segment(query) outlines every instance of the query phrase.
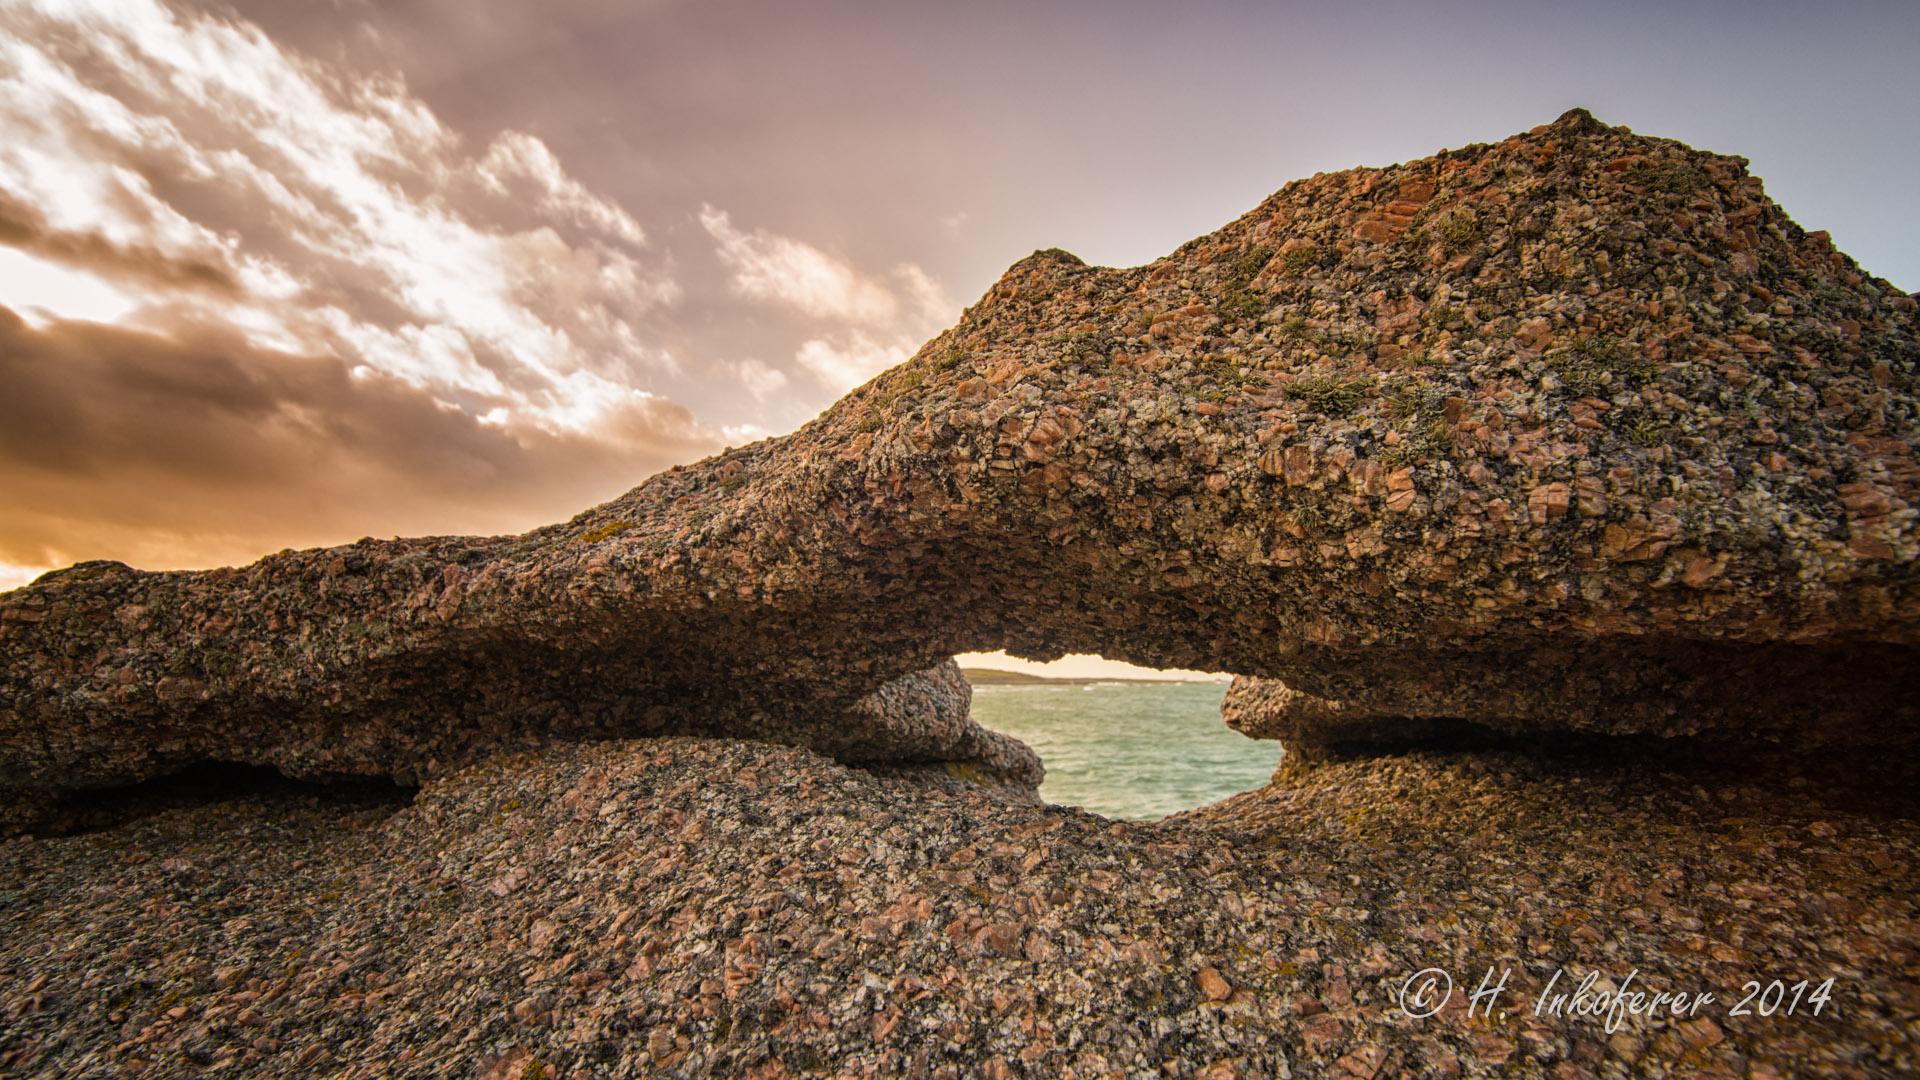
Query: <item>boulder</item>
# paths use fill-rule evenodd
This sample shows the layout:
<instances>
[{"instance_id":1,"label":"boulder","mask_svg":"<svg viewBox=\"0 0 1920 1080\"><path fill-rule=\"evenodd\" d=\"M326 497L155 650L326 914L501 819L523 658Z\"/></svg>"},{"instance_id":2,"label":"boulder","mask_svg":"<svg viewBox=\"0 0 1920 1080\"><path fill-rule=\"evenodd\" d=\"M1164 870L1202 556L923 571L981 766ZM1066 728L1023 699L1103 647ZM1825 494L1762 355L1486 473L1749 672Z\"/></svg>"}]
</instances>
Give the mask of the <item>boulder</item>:
<instances>
[{"instance_id":1,"label":"boulder","mask_svg":"<svg viewBox=\"0 0 1920 1080\"><path fill-rule=\"evenodd\" d=\"M994 790L1017 801L1035 802L1046 771L1038 755L1022 741L980 726L970 715L972 687L951 658L943 665L892 681L854 704L838 731L815 734L808 747L845 763L907 774L930 768ZM767 741L786 742L777 731Z\"/></svg>"},{"instance_id":2,"label":"boulder","mask_svg":"<svg viewBox=\"0 0 1920 1080\"><path fill-rule=\"evenodd\" d=\"M957 325L796 432L672 470L573 520L516 537L395 540L271 556L247 568L166 574L86 564L0 597L0 767L11 785L50 788L124 782L199 756L273 762L290 771L430 775L502 744L668 732L834 746L867 694L962 651L1001 649L1040 660L1074 652L1280 680L1251 730L1310 738L1316 726L1439 717L1532 732L1584 730L1801 745L1870 756L1913 745L1920 589L1915 567L1920 326L1908 298L1790 220L1737 159L1609 127L1578 110L1524 135L1383 169L1355 169L1291 183L1242 218L1146 267L1107 270L1052 250L1019 261ZM894 753L884 724L852 736L868 760Z\"/></svg>"}]
</instances>

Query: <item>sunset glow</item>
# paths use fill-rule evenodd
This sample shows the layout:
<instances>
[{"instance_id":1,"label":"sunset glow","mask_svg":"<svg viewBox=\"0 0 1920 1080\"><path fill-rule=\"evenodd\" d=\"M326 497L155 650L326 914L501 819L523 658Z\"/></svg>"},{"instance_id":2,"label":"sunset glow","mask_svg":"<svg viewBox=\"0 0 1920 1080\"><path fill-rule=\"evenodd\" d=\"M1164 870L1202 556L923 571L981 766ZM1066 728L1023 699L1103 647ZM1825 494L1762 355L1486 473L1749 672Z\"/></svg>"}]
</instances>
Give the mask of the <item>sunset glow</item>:
<instances>
[{"instance_id":1,"label":"sunset glow","mask_svg":"<svg viewBox=\"0 0 1920 1080\"><path fill-rule=\"evenodd\" d=\"M0 295L22 318L35 327L44 326L50 317L98 322L116 322L138 306L138 300L93 274L71 269L10 248L0 247Z\"/></svg>"}]
</instances>

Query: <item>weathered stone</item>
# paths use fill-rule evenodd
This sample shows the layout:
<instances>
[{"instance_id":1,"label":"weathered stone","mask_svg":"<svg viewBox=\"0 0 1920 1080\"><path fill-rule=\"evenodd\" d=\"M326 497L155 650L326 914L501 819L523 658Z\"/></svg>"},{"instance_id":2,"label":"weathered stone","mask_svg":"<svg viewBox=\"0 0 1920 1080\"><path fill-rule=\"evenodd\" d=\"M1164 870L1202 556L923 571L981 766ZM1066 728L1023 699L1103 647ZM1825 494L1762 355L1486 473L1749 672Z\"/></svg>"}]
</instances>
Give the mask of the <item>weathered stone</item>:
<instances>
[{"instance_id":1,"label":"weathered stone","mask_svg":"<svg viewBox=\"0 0 1920 1080\"><path fill-rule=\"evenodd\" d=\"M848 711L840 728L811 735L810 747L847 763L896 767L931 766L1024 800L1034 800L1045 771L1035 751L1014 738L983 728L970 717L971 686L951 659L940 666L894 680L859 701Z\"/></svg>"},{"instance_id":2,"label":"weathered stone","mask_svg":"<svg viewBox=\"0 0 1920 1080\"><path fill-rule=\"evenodd\" d=\"M1535 318L1525 321L1515 332L1515 338L1527 348L1539 350L1547 346L1554 337L1552 323L1544 318Z\"/></svg>"},{"instance_id":3,"label":"weathered stone","mask_svg":"<svg viewBox=\"0 0 1920 1080\"><path fill-rule=\"evenodd\" d=\"M1858 788L1581 756L1415 753L1323 766L1168 822L1113 822L1069 808L1007 805L978 790L884 780L799 749L733 741L645 739L514 754L435 781L406 803L354 801L310 785L163 800L154 812L79 835L1 839L0 1072L10 1076L197 1076L221 1060L235 1077L561 1077L950 1076L1107 1077L1588 1076L1885 1077L1910 1075L1918 1052L1912 959L1920 945L1920 828L1903 798L1862 806ZM1630 977L1636 990L1716 997L1688 1017L1606 1017L1566 1007L1579 979ZM1731 1012L1748 992L1774 979L1807 980L1800 1007L1763 1018ZM1453 984L1433 1016L1409 1016L1404 991L1416 972L1438 970ZM1466 1009L1489 966L1505 992Z\"/></svg>"},{"instance_id":4,"label":"weathered stone","mask_svg":"<svg viewBox=\"0 0 1920 1080\"><path fill-rule=\"evenodd\" d=\"M1112 271L1048 250L1021 261L953 328L795 433L667 472L572 521L513 538L427 538L278 554L244 569L152 574L86 564L0 597L0 764L10 785L51 788L124 782L206 758L268 762L294 773L434 774L501 746L663 732L863 745L867 761L917 755L918 737L846 719L865 695L960 651L1000 648L1039 659L1074 652L1282 679L1289 691L1245 728L1311 741L1322 713L1390 730L1400 717L1466 719L1503 730L1597 730L1878 747L1914 741L1920 619L1915 315L1767 200L1743 162L1612 129L1577 111L1535 133L1387 169L1357 169L1292 183L1245 217L1148 267ZM1355 247L1352 226L1396 197L1429 196L1398 240ZM1387 370L1373 360L1384 318L1404 354ZM1542 320L1558 329L1539 352L1513 335ZM1406 473L1375 495L1367 462Z\"/></svg>"},{"instance_id":5,"label":"weathered stone","mask_svg":"<svg viewBox=\"0 0 1920 1080\"><path fill-rule=\"evenodd\" d=\"M1195 974L1195 985L1209 1001L1227 1001L1231 996L1233 991L1230 983L1225 979L1216 967L1204 967Z\"/></svg>"}]
</instances>

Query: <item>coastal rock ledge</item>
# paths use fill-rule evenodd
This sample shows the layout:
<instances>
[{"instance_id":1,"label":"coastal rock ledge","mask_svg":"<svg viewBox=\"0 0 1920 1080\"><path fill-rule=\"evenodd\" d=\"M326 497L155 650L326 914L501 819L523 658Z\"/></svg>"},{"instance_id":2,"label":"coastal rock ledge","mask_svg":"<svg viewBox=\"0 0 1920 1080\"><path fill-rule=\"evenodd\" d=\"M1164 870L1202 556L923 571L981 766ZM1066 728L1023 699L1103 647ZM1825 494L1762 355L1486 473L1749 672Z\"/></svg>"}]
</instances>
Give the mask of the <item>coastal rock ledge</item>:
<instances>
[{"instance_id":1,"label":"coastal rock ledge","mask_svg":"<svg viewBox=\"0 0 1920 1080\"><path fill-rule=\"evenodd\" d=\"M761 738L821 748L845 743L860 698L960 652L999 649L1042 659L1075 652L1278 680L1243 728L1308 747L1322 735L1391 740L1397 724L1443 718L1503 731L1694 737L1878 761L1910 753L1920 728L1916 303L1791 221L1736 159L1606 126L1579 109L1528 134L1385 169L1356 169L1291 183L1242 218L1146 267L1107 270L1051 250L1021 260L951 329L796 432L662 473L617 500L520 537L397 540L274 555L246 568L158 574L88 563L0 596L0 774L12 788L60 789L128 783L207 759L271 764L294 775L371 772L413 782L528 742L668 734ZM881 723L860 760L888 757ZM923 761L930 751L910 738L897 756Z\"/></svg>"},{"instance_id":2,"label":"coastal rock ledge","mask_svg":"<svg viewBox=\"0 0 1920 1080\"><path fill-rule=\"evenodd\" d=\"M1915 962L1920 935L1920 838L1912 819L1851 806L1848 791L1762 778L1509 755L1411 755L1321 767L1303 778L1160 823L1115 823L1070 808L1011 805L970 787L944 792L840 766L806 750L746 742L664 738L560 747L498 758L426 786L409 806L317 788L168 806L89 835L0 841L0 1075L405 1078L822 1077L1079 1080L1526 1077L1894 1078L1920 1068ZM1618 1018L1562 1003L1590 976L1648 994L1715 995L1704 1007ZM1409 1016L1401 995L1420 971L1445 972L1455 992L1433 1016ZM1468 997L1490 970L1505 985L1492 1010Z\"/></svg>"},{"instance_id":3,"label":"coastal rock ledge","mask_svg":"<svg viewBox=\"0 0 1920 1080\"><path fill-rule=\"evenodd\" d=\"M1920 573L1916 303L1786 217L1739 160L1606 126L1579 109L1526 134L1401 165L1314 176L1148 267L1109 270L1048 250L1018 262L957 325L796 432L663 473L608 504L516 538L433 537L276 554L245 568L157 573L87 562L0 597L0 914L0 1076L622 1077L1245 1078L1899 1077L1920 1073ZM1288 748L1271 785L1162 822L1119 822L1035 801L1039 759L972 720L955 653L999 649L1039 659L1086 651L1149 665L1235 672L1226 719Z\"/></svg>"}]
</instances>

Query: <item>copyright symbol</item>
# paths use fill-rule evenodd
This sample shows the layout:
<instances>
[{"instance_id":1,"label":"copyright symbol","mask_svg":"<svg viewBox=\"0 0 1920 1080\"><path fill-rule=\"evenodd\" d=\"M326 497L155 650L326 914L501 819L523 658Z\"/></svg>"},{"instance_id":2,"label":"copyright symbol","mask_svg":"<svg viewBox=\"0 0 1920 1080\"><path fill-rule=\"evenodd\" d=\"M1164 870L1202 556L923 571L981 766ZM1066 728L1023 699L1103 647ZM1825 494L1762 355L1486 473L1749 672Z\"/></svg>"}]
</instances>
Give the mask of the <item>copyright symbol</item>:
<instances>
[{"instance_id":1,"label":"copyright symbol","mask_svg":"<svg viewBox=\"0 0 1920 1080\"><path fill-rule=\"evenodd\" d=\"M1452 980L1446 972L1437 968L1427 968L1410 975L1403 984L1400 997L1402 1011L1410 1017L1418 1019L1435 1015L1449 1001L1453 988Z\"/></svg>"}]
</instances>

